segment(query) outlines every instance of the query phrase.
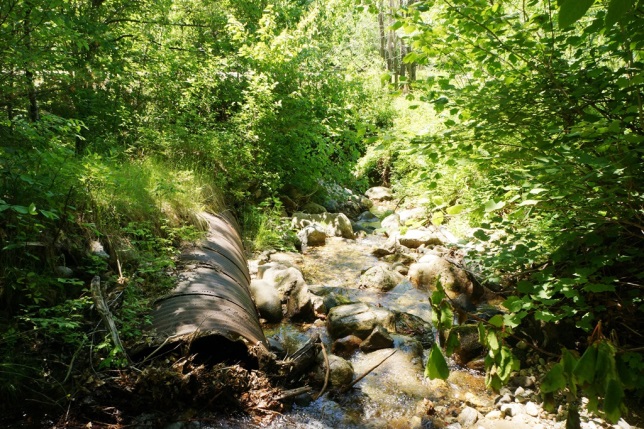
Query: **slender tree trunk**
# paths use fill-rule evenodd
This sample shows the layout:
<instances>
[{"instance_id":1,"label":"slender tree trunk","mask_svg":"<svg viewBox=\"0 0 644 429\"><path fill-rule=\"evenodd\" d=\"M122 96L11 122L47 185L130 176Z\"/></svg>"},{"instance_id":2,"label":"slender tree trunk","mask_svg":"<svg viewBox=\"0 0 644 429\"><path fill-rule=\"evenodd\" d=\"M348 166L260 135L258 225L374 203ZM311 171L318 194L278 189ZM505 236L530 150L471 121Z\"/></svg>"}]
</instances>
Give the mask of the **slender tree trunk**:
<instances>
[{"instance_id":1,"label":"slender tree trunk","mask_svg":"<svg viewBox=\"0 0 644 429\"><path fill-rule=\"evenodd\" d=\"M31 68L31 64L27 64L25 68L25 76L27 87L29 103L29 118L31 122L35 122L39 120L39 109L38 105L34 74ZM25 48L29 53L32 49L31 38L31 12L33 6L29 3L27 3L27 9L23 25L23 28L25 40Z\"/></svg>"},{"instance_id":2,"label":"slender tree trunk","mask_svg":"<svg viewBox=\"0 0 644 429\"><path fill-rule=\"evenodd\" d=\"M386 39L384 23L384 10L383 12L384 4L380 1L379 7L378 20L380 40L380 54L383 59L386 60Z\"/></svg>"}]
</instances>

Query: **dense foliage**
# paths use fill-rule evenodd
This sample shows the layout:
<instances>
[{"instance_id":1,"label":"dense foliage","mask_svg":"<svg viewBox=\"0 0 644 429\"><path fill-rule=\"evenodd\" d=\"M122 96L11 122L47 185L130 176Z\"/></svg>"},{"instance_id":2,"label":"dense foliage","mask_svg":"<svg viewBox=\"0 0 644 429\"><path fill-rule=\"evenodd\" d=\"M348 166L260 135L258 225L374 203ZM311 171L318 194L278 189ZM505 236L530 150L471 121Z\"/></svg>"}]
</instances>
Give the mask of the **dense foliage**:
<instances>
[{"instance_id":1,"label":"dense foliage","mask_svg":"<svg viewBox=\"0 0 644 429\"><path fill-rule=\"evenodd\" d=\"M422 157L429 166L420 176L430 194L443 191L433 203L435 225L459 215L468 215L483 253L470 252L470 259L480 266L482 278L491 284L500 284L509 297L505 303L509 313L501 320L494 320L482 334L483 342L495 335L488 362L488 382L497 389L518 363L501 340L516 331L541 350L556 352L564 346L563 360L550 374L542 391L548 395L566 388L574 401L579 387L591 400L591 409L601 409L610 420L619 419L624 389L643 390L642 321L642 286L644 198L642 193L644 124L643 95L644 5L636 1L610 1L607 8L587 2L512 1L410 1L396 10L397 28L413 49L403 60L424 67L427 73L415 85L410 97L431 103L443 122L439 132L429 132L412 140L414 156ZM472 168L484 179L447 195L445 165L450 173ZM597 364L587 365L589 355L597 356ZM573 355L578 352L584 355L579 362Z\"/></svg>"},{"instance_id":2,"label":"dense foliage","mask_svg":"<svg viewBox=\"0 0 644 429\"><path fill-rule=\"evenodd\" d=\"M194 215L202 209L236 208L260 246L281 239L273 227L281 214L280 192L287 188L295 195L309 196L319 191L320 180L350 182L353 164L365 150L363 136L388 121L389 110L377 85L369 85L370 70L379 70L369 51L371 28L354 25L360 18L349 1L265 0L224 1L10 0L0 2L0 273L0 407L11 407L19 400L49 391L45 403L58 407L74 396L80 386L71 381L85 368L108 368L127 363L123 351L114 347L101 329L96 329L97 319L86 287L94 274L101 274L125 342L140 340L150 301L172 285L170 276L179 244L199 236ZM93 240L101 241L106 253L88 251ZM305 198L290 198L296 204L306 203ZM42 355L57 354L43 364Z\"/></svg>"}]
</instances>

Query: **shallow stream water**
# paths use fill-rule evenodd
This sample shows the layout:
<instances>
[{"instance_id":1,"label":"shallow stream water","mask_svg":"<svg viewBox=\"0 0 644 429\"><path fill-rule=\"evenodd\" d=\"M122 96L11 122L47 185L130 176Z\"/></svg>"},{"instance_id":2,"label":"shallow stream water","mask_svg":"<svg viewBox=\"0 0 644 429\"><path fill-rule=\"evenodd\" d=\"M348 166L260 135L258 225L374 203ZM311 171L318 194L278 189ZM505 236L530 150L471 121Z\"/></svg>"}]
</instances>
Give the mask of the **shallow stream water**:
<instances>
[{"instance_id":1,"label":"shallow stream water","mask_svg":"<svg viewBox=\"0 0 644 429\"><path fill-rule=\"evenodd\" d=\"M406 343L405 337L395 336L396 352L376 369L361 380L346 394L332 396L327 394L309 404L295 405L292 410L276 418L268 428L416 428L434 427L430 416L453 415L466 404L482 409L493 407L493 395L485 389L483 375L455 368L446 382L426 379L422 375L428 351L413 350L419 343ZM358 289L360 273L378 263L378 259L370 254L373 247L384 242L384 237L371 235L357 240L329 238L325 246L309 248L295 260L308 285L338 288L349 301L369 303L393 310L410 313L429 321L431 314L427 294L416 289L406 280L387 293ZM314 333L318 333L329 351L332 343L323 324L319 321L313 324L295 325L287 322L265 329L266 337L273 337L283 344L288 351L294 351ZM392 353L391 348L365 354L358 351L350 359L357 378ZM254 427L251 421L234 419L218 423L214 428Z\"/></svg>"}]
</instances>

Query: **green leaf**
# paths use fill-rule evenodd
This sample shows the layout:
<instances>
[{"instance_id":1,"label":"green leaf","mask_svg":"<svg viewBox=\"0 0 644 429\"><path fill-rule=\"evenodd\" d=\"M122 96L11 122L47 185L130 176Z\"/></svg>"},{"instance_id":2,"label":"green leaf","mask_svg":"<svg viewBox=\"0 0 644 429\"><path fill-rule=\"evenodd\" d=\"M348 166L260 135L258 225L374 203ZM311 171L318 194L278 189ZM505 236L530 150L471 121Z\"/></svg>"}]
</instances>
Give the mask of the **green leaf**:
<instances>
[{"instance_id":1,"label":"green leaf","mask_svg":"<svg viewBox=\"0 0 644 429\"><path fill-rule=\"evenodd\" d=\"M31 203L29 207L28 206L28 211L30 215L37 215L37 212L36 207L34 203Z\"/></svg>"},{"instance_id":2,"label":"green leaf","mask_svg":"<svg viewBox=\"0 0 644 429\"><path fill-rule=\"evenodd\" d=\"M632 9L636 2L636 0L611 0L608 6L606 15L605 20L605 24L608 28L613 25L621 19L628 11Z\"/></svg>"},{"instance_id":3,"label":"green leaf","mask_svg":"<svg viewBox=\"0 0 644 429\"><path fill-rule=\"evenodd\" d=\"M597 348L595 344L593 344L587 348L585 352L575 366L573 372L578 384L582 385L587 383L590 384L594 380L597 357Z\"/></svg>"},{"instance_id":4,"label":"green leaf","mask_svg":"<svg viewBox=\"0 0 644 429\"><path fill-rule=\"evenodd\" d=\"M502 201L496 202L492 199L487 202L484 207L485 207L485 212L490 212L498 210L504 207L506 202Z\"/></svg>"},{"instance_id":5,"label":"green leaf","mask_svg":"<svg viewBox=\"0 0 644 429\"><path fill-rule=\"evenodd\" d=\"M432 224L436 226L439 226L443 223L444 219L444 215L442 212L438 211L432 215L432 219L431 220Z\"/></svg>"},{"instance_id":6,"label":"green leaf","mask_svg":"<svg viewBox=\"0 0 644 429\"><path fill-rule=\"evenodd\" d=\"M453 330L450 330L449 334L445 343L445 352L447 356L451 356L453 354L454 350L458 348L460 345L460 339L456 331L452 329Z\"/></svg>"},{"instance_id":7,"label":"green leaf","mask_svg":"<svg viewBox=\"0 0 644 429\"><path fill-rule=\"evenodd\" d=\"M593 4L596 0L562 0L560 6L558 18L558 26L562 29L573 24L581 18Z\"/></svg>"},{"instance_id":8,"label":"green leaf","mask_svg":"<svg viewBox=\"0 0 644 429\"><path fill-rule=\"evenodd\" d=\"M487 330L486 342L487 344L492 351L495 351L499 349L499 343L498 338L495 331L491 330Z\"/></svg>"},{"instance_id":9,"label":"green leaf","mask_svg":"<svg viewBox=\"0 0 644 429\"><path fill-rule=\"evenodd\" d=\"M446 209L447 214L452 215L456 215L462 212L465 207L464 205L458 204L457 204Z\"/></svg>"},{"instance_id":10,"label":"green leaf","mask_svg":"<svg viewBox=\"0 0 644 429\"><path fill-rule=\"evenodd\" d=\"M610 422L615 423L618 421L621 416L620 406L624 397L624 392L621 383L615 379L610 379L608 383L604 400L604 411L605 415Z\"/></svg>"},{"instance_id":11,"label":"green leaf","mask_svg":"<svg viewBox=\"0 0 644 429\"><path fill-rule=\"evenodd\" d=\"M541 384L540 389L541 393L545 394L562 390L566 387L566 379L564 376L564 369L563 364L559 363L554 365L550 370L545 376Z\"/></svg>"},{"instance_id":12,"label":"green leaf","mask_svg":"<svg viewBox=\"0 0 644 429\"><path fill-rule=\"evenodd\" d=\"M535 205L540 202L542 201L540 200L525 200L518 204L518 206L522 206Z\"/></svg>"},{"instance_id":13,"label":"green leaf","mask_svg":"<svg viewBox=\"0 0 644 429\"><path fill-rule=\"evenodd\" d=\"M432 346L424 373L425 377L432 379L437 379L446 380L449 376L450 372L445 359L440 349L435 342Z\"/></svg>"},{"instance_id":14,"label":"green leaf","mask_svg":"<svg viewBox=\"0 0 644 429\"><path fill-rule=\"evenodd\" d=\"M593 284L588 284L583 287L583 290L589 292L595 293L608 292L614 292L615 290L615 286L613 285L601 284L597 284L591 283Z\"/></svg>"},{"instance_id":15,"label":"green leaf","mask_svg":"<svg viewBox=\"0 0 644 429\"><path fill-rule=\"evenodd\" d=\"M501 327L503 324L504 323L504 319L503 315L497 314L488 320L488 323L496 327Z\"/></svg>"},{"instance_id":16,"label":"green leaf","mask_svg":"<svg viewBox=\"0 0 644 429\"><path fill-rule=\"evenodd\" d=\"M491 238L481 229L477 229L473 234L474 237L482 241L487 241Z\"/></svg>"}]
</instances>

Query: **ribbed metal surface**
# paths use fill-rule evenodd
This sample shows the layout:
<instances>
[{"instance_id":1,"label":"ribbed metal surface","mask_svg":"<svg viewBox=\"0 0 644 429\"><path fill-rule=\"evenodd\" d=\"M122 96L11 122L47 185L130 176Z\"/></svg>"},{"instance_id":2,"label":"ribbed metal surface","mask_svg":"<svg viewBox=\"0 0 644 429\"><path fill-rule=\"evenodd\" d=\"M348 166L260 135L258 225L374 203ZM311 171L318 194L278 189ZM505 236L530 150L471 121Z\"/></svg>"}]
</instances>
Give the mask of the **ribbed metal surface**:
<instances>
[{"instance_id":1,"label":"ribbed metal surface","mask_svg":"<svg viewBox=\"0 0 644 429\"><path fill-rule=\"evenodd\" d=\"M229 214L213 215L204 213L201 216L208 225L208 236L197 246L185 252L181 258L187 265L186 270L179 275L178 282L172 293L158 301L152 316L152 326L161 342L170 337L180 338L199 330L199 336L206 335L222 336L233 341L243 338L252 345L259 343L265 344L266 340L260 325L256 309L249 290L250 277L237 224Z\"/></svg>"}]
</instances>

